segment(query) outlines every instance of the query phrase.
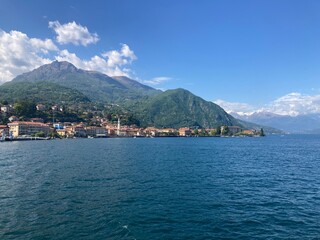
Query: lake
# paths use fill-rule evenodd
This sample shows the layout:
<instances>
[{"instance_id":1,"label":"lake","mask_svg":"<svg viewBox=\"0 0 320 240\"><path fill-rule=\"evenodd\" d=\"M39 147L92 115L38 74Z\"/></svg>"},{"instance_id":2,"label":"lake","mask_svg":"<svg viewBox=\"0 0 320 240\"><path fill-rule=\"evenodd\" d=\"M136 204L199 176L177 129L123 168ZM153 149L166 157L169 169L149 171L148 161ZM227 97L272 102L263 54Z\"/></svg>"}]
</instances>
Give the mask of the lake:
<instances>
[{"instance_id":1,"label":"lake","mask_svg":"<svg viewBox=\"0 0 320 240\"><path fill-rule=\"evenodd\" d=\"M193 239L320 239L320 135L287 135L261 138L144 138L82 139L43 141L9 142L0 143L0 239Z\"/></svg>"}]
</instances>

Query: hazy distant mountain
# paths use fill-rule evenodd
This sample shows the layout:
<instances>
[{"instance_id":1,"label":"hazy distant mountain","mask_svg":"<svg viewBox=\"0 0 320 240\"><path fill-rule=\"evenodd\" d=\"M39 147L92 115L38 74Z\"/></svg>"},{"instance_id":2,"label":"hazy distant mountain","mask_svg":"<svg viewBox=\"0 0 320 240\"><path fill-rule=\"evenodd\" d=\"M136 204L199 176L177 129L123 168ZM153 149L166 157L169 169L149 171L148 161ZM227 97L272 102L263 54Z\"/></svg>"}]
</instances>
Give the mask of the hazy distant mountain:
<instances>
[{"instance_id":1,"label":"hazy distant mountain","mask_svg":"<svg viewBox=\"0 0 320 240\"><path fill-rule=\"evenodd\" d=\"M159 93L160 91L125 77L117 77L113 78L98 72L87 71L76 68L75 66L68 62L61 62L55 61L50 64L44 65L30 72L28 72L18 76L12 80L13 83L20 82L48 82L57 84L80 91L92 100L97 101L120 102L132 100L146 96L151 96Z\"/></svg>"},{"instance_id":2,"label":"hazy distant mountain","mask_svg":"<svg viewBox=\"0 0 320 240\"><path fill-rule=\"evenodd\" d=\"M237 118L242 120L251 122L262 125L273 127L284 131L290 133L311 133L315 132L315 129L320 129L320 114L313 114L293 116L284 115L280 115L268 112L256 112L249 115L240 115L236 113L229 113Z\"/></svg>"}]
</instances>

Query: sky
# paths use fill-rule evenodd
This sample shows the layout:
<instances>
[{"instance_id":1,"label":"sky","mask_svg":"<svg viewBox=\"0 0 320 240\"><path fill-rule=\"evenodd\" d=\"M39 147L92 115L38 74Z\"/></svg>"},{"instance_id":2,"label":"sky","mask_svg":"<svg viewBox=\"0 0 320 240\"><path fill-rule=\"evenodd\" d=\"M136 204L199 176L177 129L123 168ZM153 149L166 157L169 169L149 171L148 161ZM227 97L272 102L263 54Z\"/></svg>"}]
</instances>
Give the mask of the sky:
<instances>
[{"instance_id":1,"label":"sky","mask_svg":"<svg viewBox=\"0 0 320 240\"><path fill-rule=\"evenodd\" d=\"M169 0L104 0L82 1L57 0L53 1L35 0L0 0L0 82L6 82L18 75L55 60L72 62L78 68L99 71L111 76L124 75L156 88L164 90L178 88L184 88L209 101L214 101L229 111L246 113L261 110L266 110L281 114L289 114L294 115L320 112L320 0L203 0L199 1Z\"/></svg>"}]
</instances>

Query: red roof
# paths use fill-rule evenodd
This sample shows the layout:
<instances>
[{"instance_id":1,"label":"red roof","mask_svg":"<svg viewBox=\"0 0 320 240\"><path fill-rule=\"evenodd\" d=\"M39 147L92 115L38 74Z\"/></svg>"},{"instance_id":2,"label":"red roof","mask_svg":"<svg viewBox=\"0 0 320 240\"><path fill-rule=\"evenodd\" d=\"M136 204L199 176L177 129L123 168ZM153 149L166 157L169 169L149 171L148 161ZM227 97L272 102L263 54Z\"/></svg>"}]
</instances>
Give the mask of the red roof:
<instances>
[{"instance_id":1,"label":"red roof","mask_svg":"<svg viewBox=\"0 0 320 240\"><path fill-rule=\"evenodd\" d=\"M20 121L19 121L15 121L11 123L8 123L8 126L23 125L27 125L38 126L49 127L48 125L43 123L37 122Z\"/></svg>"}]
</instances>

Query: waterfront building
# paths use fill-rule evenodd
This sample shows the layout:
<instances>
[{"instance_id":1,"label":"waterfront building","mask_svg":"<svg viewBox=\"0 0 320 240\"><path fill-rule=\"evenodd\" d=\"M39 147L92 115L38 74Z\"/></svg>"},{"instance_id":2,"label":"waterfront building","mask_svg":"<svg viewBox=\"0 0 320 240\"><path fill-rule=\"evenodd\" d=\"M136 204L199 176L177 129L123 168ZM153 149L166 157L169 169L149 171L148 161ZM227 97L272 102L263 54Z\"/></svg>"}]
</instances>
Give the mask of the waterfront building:
<instances>
[{"instance_id":1,"label":"waterfront building","mask_svg":"<svg viewBox=\"0 0 320 240\"><path fill-rule=\"evenodd\" d=\"M229 132L233 135L241 132L243 130L238 126L228 126Z\"/></svg>"},{"instance_id":2,"label":"waterfront building","mask_svg":"<svg viewBox=\"0 0 320 240\"><path fill-rule=\"evenodd\" d=\"M5 136L9 136L9 127L6 125L0 125L0 137Z\"/></svg>"},{"instance_id":3,"label":"waterfront building","mask_svg":"<svg viewBox=\"0 0 320 240\"><path fill-rule=\"evenodd\" d=\"M56 129L56 133L61 137L67 137L68 135L67 136L67 132L68 134L67 129Z\"/></svg>"},{"instance_id":4,"label":"waterfront building","mask_svg":"<svg viewBox=\"0 0 320 240\"><path fill-rule=\"evenodd\" d=\"M53 127L56 129L64 129L64 124L59 122L60 123L53 123Z\"/></svg>"},{"instance_id":5,"label":"waterfront building","mask_svg":"<svg viewBox=\"0 0 320 240\"><path fill-rule=\"evenodd\" d=\"M90 126L85 128L87 135L87 136L94 137L105 137L107 136L107 132L106 128L102 127L94 126Z\"/></svg>"},{"instance_id":6,"label":"waterfront building","mask_svg":"<svg viewBox=\"0 0 320 240\"><path fill-rule=\"evenodd\" d=\"M254 130L243 130L242 133L246 135L252 135L256 134L256 131Z\"/></svg>"},{"instance_id":7,"label":"waterfront building","mask_svg":"<svg viewBox=\"0 0 320 240\"><path fill-rule=\"evenodd\" d=\"M157 135L158 131L158 129L153 127L148 127L144 129L144 132L146 136L151 136L153 137Z\"/></svg>"},{"instance_id":8,"label":"waterfront building","mask_svg":"<svg viewBox=\"0 0 320 240\"><path fill-rule=\"evenodd\" d=\"M36 122L16 121L8 124L9 130L15 138L19 136L29 136L33 135L37 133L43 132L45 136L49 136L48 135L50 131L50 127L47 124Z\"/></svg>"},{"instance_id":9,"label":"waterfront building","mask_svg":"<svg viewBox=\"0 0 320 240\"><path fill-rule=\"evenodd\" d=\"M79 125L75 126L72 126L71 128L73 133L75 137L86 137L87 135L87 133L84 127L85 126Z\"/></svg>"},{"instance_id":10,"label":"waterfront building","mask_svg":"<svg viewBox=\"0 0 320 240\"><path fill-rule=\"evenodd\" d=\"M191 129L189 128L180 128L179 131L179 136L190 136L192 133Z\"/></svg>"}]
</instances>

